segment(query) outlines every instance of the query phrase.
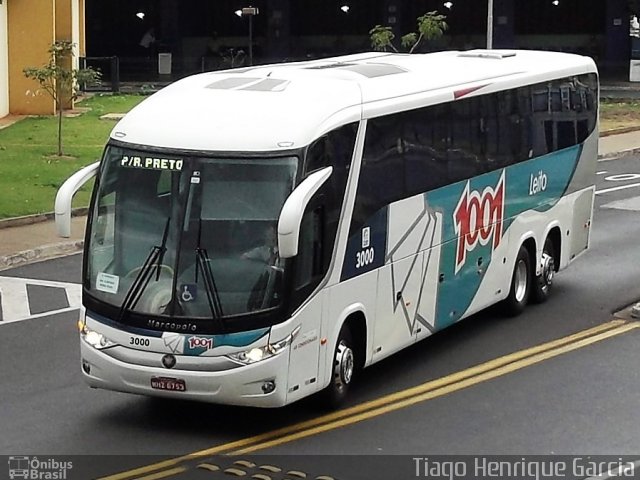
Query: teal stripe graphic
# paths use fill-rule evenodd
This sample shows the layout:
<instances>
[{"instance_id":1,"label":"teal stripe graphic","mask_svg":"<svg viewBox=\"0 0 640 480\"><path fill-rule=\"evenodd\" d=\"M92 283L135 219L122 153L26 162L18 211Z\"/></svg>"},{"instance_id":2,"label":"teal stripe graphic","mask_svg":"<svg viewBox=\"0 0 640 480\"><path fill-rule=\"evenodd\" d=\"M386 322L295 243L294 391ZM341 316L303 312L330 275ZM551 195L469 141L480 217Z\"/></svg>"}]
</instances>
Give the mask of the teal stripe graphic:
<instances>
[{"instance_id":1,"label":"teal stripe graphic","mask_svg":"<svg viewBox=\"0 0 640 480\"><path fill-rule=\"evenodd\" d=\"M440 271L444 276L444 281L439 285L438 300L436 311L436 329L443 328L459 320L471 303L484 277L484 273L478 274L478 260L482 257L483 273L491 261L496 235L504 237L515 216L529 210L546 211L555 205L564 194L572 178L582 146L576 146L511 166L503 170L494 171L469 180L469 193L477 192L477 196L485 200L483 209L471 209L477 212L486 210L489 205L488 194L498 187L502 173L504 172L504 219L502 224L495 223L492 228L485 227L486 232L490 230L490 237L485 245L481 244L480 237L474 245L470 245L469 236L464 254L464 264L455 266L459 257L460 247L456 232L456 221L454 214L467 186L467 180L433 191L424 196L429 207L443 213L443 245L440 263ZM473 225L478 225L478 221L472 211L469 222L473 231Z\"/></svg>"}]
</instances>

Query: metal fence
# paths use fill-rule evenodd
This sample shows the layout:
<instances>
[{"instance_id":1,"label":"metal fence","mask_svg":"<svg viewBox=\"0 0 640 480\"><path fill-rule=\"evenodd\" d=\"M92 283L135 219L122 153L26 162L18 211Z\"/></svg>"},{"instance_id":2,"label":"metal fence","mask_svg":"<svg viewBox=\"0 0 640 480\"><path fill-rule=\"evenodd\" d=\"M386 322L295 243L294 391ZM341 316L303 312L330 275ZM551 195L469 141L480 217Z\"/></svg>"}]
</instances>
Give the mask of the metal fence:
<instances>
[{"instance_id":1,"label":"metal fence","mask_svg":"<svg viewBox=\"0 0 640 480\"><path fill-rule=\"evenodd\" d=\"M110 56L108 57L80 57L80 68L91 68L101 73L101 81L95 85L87 85L83 86L82 90L92 92L120 92L120 61L118 56Z\"/></svg>"}]
</instances>

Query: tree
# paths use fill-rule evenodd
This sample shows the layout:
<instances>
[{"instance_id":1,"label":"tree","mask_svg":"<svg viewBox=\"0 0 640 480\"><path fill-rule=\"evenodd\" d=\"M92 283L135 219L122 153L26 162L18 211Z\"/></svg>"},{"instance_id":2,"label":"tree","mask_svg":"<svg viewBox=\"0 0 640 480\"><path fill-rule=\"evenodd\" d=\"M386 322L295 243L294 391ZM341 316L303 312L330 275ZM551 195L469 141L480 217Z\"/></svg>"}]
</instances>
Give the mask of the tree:
<instances>
[{"instance_id":1,"label":"tree","mask_svg":"<svg viewBox=\"0 0 640 480\"><path fill-rule=\"evenodd\" d=\"M437 11L431 11L417 18L418 33L412 32L401 37L400 44L402 49L406 50L410 53L413 53L423 41L430 41L441 37L448 28L448 25L445 20L447 16L439 14ZM389 49L397 53L399 51L393 43L395 36L391 27L386 26L377 25L369 31L372 48L378 51L386 51Z\"/></svg>"},{"instance_id":2,"label":"tree","mask_svg":"<svg viewBox=\"0 0 640 480\"><path fill-rule=\"evenodd\" d=\"M48 63L41 67L28 67L23 70L25 76L36 81L45 92L54 100L58 117L58 156L64 155L62 147L62 123L64 104L78 98L80 85L93 84L100 80L100 73L90 68L74 69L72 65L72 60L75 44L69 41L55 41L49 49L50 59Z\"/></svg>"}]
</instances>

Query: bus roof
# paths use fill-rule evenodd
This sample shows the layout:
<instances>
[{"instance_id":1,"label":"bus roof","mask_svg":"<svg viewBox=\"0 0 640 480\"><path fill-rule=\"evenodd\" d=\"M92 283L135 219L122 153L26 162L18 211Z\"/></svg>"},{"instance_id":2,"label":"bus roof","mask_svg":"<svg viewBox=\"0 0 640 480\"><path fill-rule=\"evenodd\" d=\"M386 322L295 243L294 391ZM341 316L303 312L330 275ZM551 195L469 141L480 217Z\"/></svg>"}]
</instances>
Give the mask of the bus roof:
<instances>
[{"instance_id":1,"label":"bus roof","mask_svg":"<svg viewBox=\"0 0 640 480\"><path fill-rule=\"evenodd\" d=\"M142 102L121 120L111 133L112 138L129 143L158 147L203 151L234 152L252 152L286 150L307 145L320 135L343 124L398 111L558 78L597 71L593 60L585 56L555 52L516 50L472 50L463 52L451 51L427 54L398 54L373 52L302 62L266 65L199 74L175 82Z\"/></svg>"}]
</instances>

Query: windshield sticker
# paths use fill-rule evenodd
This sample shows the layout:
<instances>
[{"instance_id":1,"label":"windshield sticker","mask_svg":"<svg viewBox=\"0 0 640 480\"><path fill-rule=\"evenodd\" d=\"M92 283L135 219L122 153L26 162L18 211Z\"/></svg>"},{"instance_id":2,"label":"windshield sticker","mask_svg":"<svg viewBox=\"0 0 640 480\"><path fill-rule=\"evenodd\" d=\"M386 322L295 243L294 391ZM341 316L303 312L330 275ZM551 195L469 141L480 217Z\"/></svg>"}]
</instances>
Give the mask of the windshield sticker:
<instances>
[{"instance_id":1,"label":"windshield sticker","mask_svg":"<svg viewBox=\"0 0 640 480\"><path fill-rule=\"evenodd\" d=\"M96 289L100 291L113 294L117 294L119 283L119 277L114 275L108 274L103 272L99 272L97 276L96 283Z\"/></svg>"},{"instance_id":2,"label":"windshield sticker","mask_svg":"<svg viewBox=\"0 0 640 480\"><path fill-rule=\"evenodd\" d=\"M181 300L186 303L193 301L197 299L197 284L182 284L180 287L181 294L180 295Z\"/></svg>"},{"instance_id":3,"label":"windshield sticker","mask_svg":"<svg viewBox=\"0 0 640 480\"><path fill-rule=\"evenodd\" d=\"M182 159L173 159L150 157L132 156L124 155L120 161L120 166L127 168L133 168L157 170L181 171L184 163Z\"/></svg>"}]
</instances>

